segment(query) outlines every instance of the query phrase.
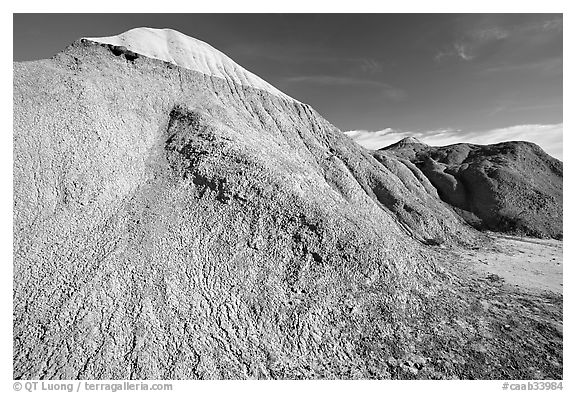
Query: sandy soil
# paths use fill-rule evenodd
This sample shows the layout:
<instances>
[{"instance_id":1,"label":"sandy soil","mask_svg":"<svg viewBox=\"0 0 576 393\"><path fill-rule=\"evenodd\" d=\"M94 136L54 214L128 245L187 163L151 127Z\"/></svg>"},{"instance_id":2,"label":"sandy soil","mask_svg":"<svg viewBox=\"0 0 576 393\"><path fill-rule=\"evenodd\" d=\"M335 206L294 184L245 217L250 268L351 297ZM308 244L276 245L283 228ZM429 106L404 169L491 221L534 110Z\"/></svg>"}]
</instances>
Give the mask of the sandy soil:
<instances>
[{"instance_id":1,"label":"sandy soil","mask_svg":"<svg viewBox=\"0 0 576 393\"><path fill-rule=\"evenodd\" d=\"M550 291L562 295L563 247L563 242L552 239L539 239L491 234L492 241L476 250L467 250L459 254L463 262L469 262L474 271L493 281L502 280L506 283L524 289L539 291Z\"/></svg>"}]
</instances>

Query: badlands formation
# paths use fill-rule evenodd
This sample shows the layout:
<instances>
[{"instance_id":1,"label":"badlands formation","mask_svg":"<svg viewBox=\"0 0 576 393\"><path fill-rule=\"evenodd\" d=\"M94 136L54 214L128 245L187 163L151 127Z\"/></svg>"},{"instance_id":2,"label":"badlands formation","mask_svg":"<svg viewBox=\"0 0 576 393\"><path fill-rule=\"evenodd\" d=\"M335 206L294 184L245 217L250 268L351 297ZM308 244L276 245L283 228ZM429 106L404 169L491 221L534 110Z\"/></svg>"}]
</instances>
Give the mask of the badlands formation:
<instances>
[{"instance_id":1,"label":"badlands formation","mask_svg":"<svg viewBox=\"0 0 576 393\"><path fill-rule=\"evenodd\" d=\"M432 147L422 143L414 138L405 138L397 143L374 152L373 156L381 162L383 156L391 153L407 165L414 164L437 190L440 198L451 206L470 224L477 228L535 237L548 237L563 239L563 207L562 203L563 189L563 163L543 151L540 147L532 143L515 141L483 146L463 143L442 147Z\"/></svg>"},{"instance_id":2,"label":"badlands formation","mask_svg":"<svg viewBox=\"0 0 576 393\"><path fill-rule=\"evenodd\" d=\"M50 59L14 63L14 299L13 378L18 379L149 379L272 378L521 379L562 378L562 294L517 288L491 276L468 274L467 266L455 263L450 252L479 249L492 236L472 228L418 162L392 154L372 154L358 145L307 105L289 97L210 46L173 30L141 28L113 37L80 39ZM445 164L461 167L459 160Z\"/></svg>"}]
</instances>

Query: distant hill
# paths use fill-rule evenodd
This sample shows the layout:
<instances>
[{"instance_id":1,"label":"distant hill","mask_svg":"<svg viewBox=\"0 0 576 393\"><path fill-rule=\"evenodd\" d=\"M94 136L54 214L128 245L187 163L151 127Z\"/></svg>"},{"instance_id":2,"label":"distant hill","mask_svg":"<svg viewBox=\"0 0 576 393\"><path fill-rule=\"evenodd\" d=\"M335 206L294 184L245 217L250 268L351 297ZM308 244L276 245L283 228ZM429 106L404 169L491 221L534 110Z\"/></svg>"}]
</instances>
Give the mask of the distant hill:
<instances>
[{"instance_id":1,"label":"distant hill","mask_svg":"<svg viewBox=\"0 0 576 393\"><path fill-rule=\"evenodd\" d=\"M539 237L550 237L561 239L563 235L562 223L563 203L563 163L543 151L540 147L533 143L516 141L500 143L486 146L462 143L443 147L433 147L422 143L414 138L405 138L399 142L374 152L374 157L380 161L391 155L416 166L437 191L440 198L452 206L468 222L476 228Z\"/></svg>"}]
</instances>

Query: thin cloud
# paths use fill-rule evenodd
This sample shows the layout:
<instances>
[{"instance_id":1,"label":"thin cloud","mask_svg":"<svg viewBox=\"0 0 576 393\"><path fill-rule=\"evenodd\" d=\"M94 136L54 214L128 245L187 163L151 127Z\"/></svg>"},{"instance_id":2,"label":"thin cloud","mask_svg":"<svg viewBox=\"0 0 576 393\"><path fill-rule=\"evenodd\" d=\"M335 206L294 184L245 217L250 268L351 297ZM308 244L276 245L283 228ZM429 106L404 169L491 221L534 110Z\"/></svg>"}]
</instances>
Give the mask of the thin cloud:
<instances>
[{"instance_id":1,"label":"thin cloud","mask_svg":"<svg viewBox=\"0 0 576 393\"><path fill-rule=\"evenodd\" d=\"M226 51L237 56L247 56L256 57L273 61L298 65L330 65L337 66L343 70L353 73L377 74L382 72L384 68L384 64L380 61L373 58L348 56L335 56L322 50L316 46L308 47L300 45L286 47L285 43L280 44L269 42L271 43L240 43L232 45L226 48Z\"/></svg>"},{"instance_id":2,"label":"thin cloud","mask_svg":"<svg viewBox=\"0 0 576 393\"><path fill-rule=\"evenodd\" d=\"M355 85L360 86L383 87L388 87L390 86L379 81L343 76L313 75L312 75L310 76L299 76L286 78L286 81L293 83L308 83L324 85L333 85L348 86Z\"/></svg>"},{"instance_id":3,"label":"thin cloud","mask_svg":"<svg viewBox=\"0 0 576 393\"><path fill-rule=\"evenodd\" d=\"M286 78L285 81L289 83L308 84L312 84L326 86L337 86L360 87L364 87L378 89L384 97L396 101L400 101L406 99L406 91L377 80L345 76L315 75L310 75L308 76L299 76Z\"/></svg>"},{"instance_id":4,"label":"thin cloud","mask_svg":"<svg viewBox=\"0 0 576 393\"><path fill-rule=\"evenodd\" d=\"M504 112L515 113L520 112L539 111L552 109L562 111L562 104L561 102L546 104L529 104L525 105L519 104L514 101L503 101L499 102L496 99L494 108L486 112L486 116L491 117L499 113Z\"/></svg>"},{"instance_id":5,"label":"thin cloud","mask_svg":"<svg viewBox=\"0 0 576 393\"><path fill-rule=\"evenodd\" d=\"M520 47L529 43L531 52L536 46L542 46L562 33L563 25L562 17L555 17L517 24L507 24L499 18L489 16L478 21L464 17L460 19L459 24L455 27L454 40L438 50L434 58L436 62L452 59L467 61L483 58L486 53L493 53L493 49L501 45L501 50L505 52L511 50L518 51Z\"/></svg>"},{"instance_id":6,"label":"thin cloud","mask_svg":"<svg viewBox=\"0 0 576 393\"><path fill-rule=\"evenodd\" d=\"M389 145L409 136L415 137L425 143L435 146L443 146L458 143L491 144L507 141L527 141L535 143L542 147L547 153L561 160L563 156L563 123L558 124L544 125L535 124L531 125L520 125L483 131L471 132L454 129L446 129L411 132L389 128L378 131L357 130L345 132L345 134L367 149L375 150Z\"/></svg>"},{"instance_id":7,"label":"thin cloud","mask_svg":"<svg viewBox=\"0 0 576 393\"><path fill-rule=\"evenodd\" d=\"M359 69L364 73L371 74L375 74L383 72L383 64L378 61L374 59L363 58L361 59L356 59L359 63Z\"/></svg>"},{"instance_id":8,"label":"thin cloud","mask_svg":"<svg viewBox=\"0 0 576 393\"><path fill-rule=\"evenodd\" d=\"M473 55L469 53L469 50L466 44L462 43L457 43L454 45L454 49L457 56L466 61L469 61L475 58Z\"/></svg>"},{"instance_id":9,"label":"thin cloud","mask_svg":"<svg viewBox=\"0 0 576 393\"><path fill-rule=\"evenodd\" d=\"M545 74L562 74L563 61L562 57L555 57L547 59L525 63L507 64L497 65L483 69L482 72L485 73L517 72L532 71L536 71Z\"/></svg>"},{"instance_id":10,"label":"thin cloud","mask_svg":"<svg viewBox=\"0 0 576 393\"><path fill-rule=\"evenodd\" d=\"M465 61L469 61L474 60L475 56L471 54L470 50L468 45L462 42L454 42L450 48L440 51L436 54L434 60L439 63L445 59L452 58L457 58Z\"/></svg>"},{"instance_id":11,"label":"thin cloud","mask_svg":"<svg viewBox=\"0 0 576 393\"><path fill-rule=\"evenodd\" d=\"M510 35L509 31L501 27L494 26L489 28L480 28L476 30L473 30L468 34L473 38L480 41L484 41L501 40L506 38Z\"/></svg>"},{"instance_id":12,"label":"thin cloud","mask_svg":"<svg viewBox=\"0 0 576 393\"><path fill-rule=\"evenodd\" d=\"M542 31L548 31L559 32L561 33L563 29L563 17L556 17L551 19L550 19L539 22L523 25L518 26L518 30L521 32Z\"/></svg>"}]
</instances>

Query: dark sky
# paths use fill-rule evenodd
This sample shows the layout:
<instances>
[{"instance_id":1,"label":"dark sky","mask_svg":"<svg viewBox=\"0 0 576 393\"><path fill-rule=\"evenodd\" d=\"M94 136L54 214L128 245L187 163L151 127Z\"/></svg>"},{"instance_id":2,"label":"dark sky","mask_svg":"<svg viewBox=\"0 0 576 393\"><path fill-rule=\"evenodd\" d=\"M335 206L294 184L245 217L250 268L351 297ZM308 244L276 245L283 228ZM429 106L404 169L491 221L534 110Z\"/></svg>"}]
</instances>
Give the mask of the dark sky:
<instances>
[{"instance_id":1,"label":"dark sky","mask_svg":"<svg viewBox=\"0 0 576 393\"><path fill-rule=\"evenodd\" d=\"M416 131L454 129L470 132L529 124L562 124L562 14L308 14L75 14L15 14L14 19L14 59L18 61L50 57L78 38L115 35L135 27L171 28L206 42L225 53L241 65L297 99L310 104L330 121L343 130L381 130L387 128Z\"/></svg>"}]
</instances>

